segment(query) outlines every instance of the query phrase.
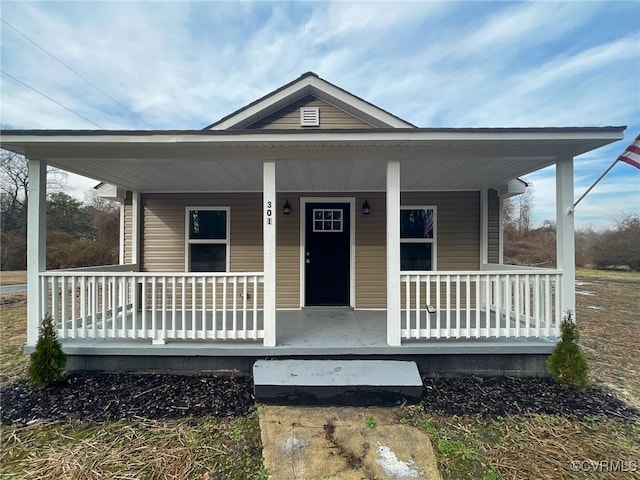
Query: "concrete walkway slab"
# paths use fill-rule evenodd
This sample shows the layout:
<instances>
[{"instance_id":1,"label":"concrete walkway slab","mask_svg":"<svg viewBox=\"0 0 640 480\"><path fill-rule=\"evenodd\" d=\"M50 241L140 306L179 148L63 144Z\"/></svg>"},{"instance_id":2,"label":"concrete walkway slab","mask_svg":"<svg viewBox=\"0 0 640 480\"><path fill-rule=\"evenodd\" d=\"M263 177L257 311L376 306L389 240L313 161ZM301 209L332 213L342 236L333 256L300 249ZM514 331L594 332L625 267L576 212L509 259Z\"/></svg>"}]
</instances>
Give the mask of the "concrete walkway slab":
<instances>
[{"instance_id":1,"label":"concrete walkway slab","mask_svg":"<svg viewBox=\"0 0 640 480\"><path fill-rule=\"evenodd\" d=\"M345 407L301 407L260 405L258 409L260 421L264 463L272 480L370 480L441 479L437 466L436 458L429 437L418 429L399 424L396 409Z\"/></svg>"}]
</instances>

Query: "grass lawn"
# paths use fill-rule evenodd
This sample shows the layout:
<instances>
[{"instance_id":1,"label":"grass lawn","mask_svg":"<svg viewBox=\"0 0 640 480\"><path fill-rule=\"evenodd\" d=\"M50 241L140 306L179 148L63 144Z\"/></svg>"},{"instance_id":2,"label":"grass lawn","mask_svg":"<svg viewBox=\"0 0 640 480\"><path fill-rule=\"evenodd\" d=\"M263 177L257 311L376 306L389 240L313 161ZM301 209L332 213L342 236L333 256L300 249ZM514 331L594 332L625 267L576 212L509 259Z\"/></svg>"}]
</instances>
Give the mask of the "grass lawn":
<instances>
[{"instance_id":1,"label":"grass lawn","mask_svg":"<svg viewBox=\"0 0 640 480\"><path fill-rule=\"evenodd\" d=\"M230 419L198 418L158 422L141 419L129 422L94 423L90 422L60 422L33 425L23 428L1 426L0 457L0 477L27 479L151 478L156 479L241 479L266 478L260 454L260 436L256 413L243 418ZM427 415L420 407L404 407L401 412L405 423L421 428L431 436L445 479L616 479L640 478L640 422L618 421L597 417L580 420L548 415L525 415L494 419ZM583 348L589 359L591 380L633 405L640 406L640 350L637 338L640 331L640 301L636 295L640 284L640 274L584 271L578 271L577 317ZM25 295L0 297L0 378L4 384L25 375L27 359L20 351L25 339Z\"/></svg>"}]
</instances>

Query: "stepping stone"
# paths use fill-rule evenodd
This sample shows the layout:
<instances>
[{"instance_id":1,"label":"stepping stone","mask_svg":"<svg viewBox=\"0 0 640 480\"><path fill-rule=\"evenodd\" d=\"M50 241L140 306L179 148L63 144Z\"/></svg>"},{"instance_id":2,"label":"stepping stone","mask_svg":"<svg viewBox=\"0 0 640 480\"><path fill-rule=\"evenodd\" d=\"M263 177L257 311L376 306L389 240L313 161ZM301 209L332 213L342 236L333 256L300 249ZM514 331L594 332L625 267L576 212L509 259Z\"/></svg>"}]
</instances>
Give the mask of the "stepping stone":
<instances>
[{"instance_id":1,"label":"stepping stone","mask_svg":"<svg viewBox=\"0 0 640 480\"><path fill-rule=\"evenodd\" d=\"M387 405L402 401L417 402L422 397L423 386L416 362L380 360L257 360L253 367L254 391L257 400L261 402L288 405Z\"/></svg>"}]
</instances>

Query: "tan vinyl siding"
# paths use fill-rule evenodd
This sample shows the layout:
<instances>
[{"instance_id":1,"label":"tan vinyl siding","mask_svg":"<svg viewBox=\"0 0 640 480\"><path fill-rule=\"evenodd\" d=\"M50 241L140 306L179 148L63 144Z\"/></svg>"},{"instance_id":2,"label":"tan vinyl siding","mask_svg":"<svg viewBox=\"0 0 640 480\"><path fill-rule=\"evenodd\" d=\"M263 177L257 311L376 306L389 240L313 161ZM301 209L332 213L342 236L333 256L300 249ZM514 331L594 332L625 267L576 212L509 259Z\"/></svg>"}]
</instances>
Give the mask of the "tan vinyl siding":
<instances>
[{"instance_id":1,"label":"tan vinyl siding","mask_svg":"<svg viewBox=\"0 0 640 480\"><path fill-rule=\"evenodd\" d=\"M277 221L276 225L277 233L276 243L277 247L276 265L277 297L277 308L300 308L300 194L287 194L278 194L276 210ZM289 201L292 208L291 214L287 216L283 215L281 209L285 201Z\"/></svg>"},{"instance_id":2,"label":"tan vinyl siding","mask_svg":"<svg viewBox=\"0 0 640 480\"><path fill-rule=\"evenodd\" d=\"M124 263L129 265L132 261L132 249L133 227L133 213L131 192L127 192L127 195L124 202L124 214L125 218L124 223Z\"/></svg>"},{"instance_id":3,"label":"tan vinyl siding","mask_svg":"<svg viewBox=\"0 0 640 480\"><path fill-rule=\"evenodd\" d=\"M381 192L367 194L359 193L356 202L355 213L356 218L356 308L376 308L380 309L386 307L386 194ZM365 199L369 203L371 211L370 215L363 215L361 209Z\"/></svg>"},{"instance_id":4,"label":"tan vinyl siding","mask_svg":"<svg viewBox=\"0 0 640 480\"><path fill-rule=\"evenodd\" d=\"M347 113L312 96L308 96L296 102L295 102L247 127L247 129L307 129L311 128L318 129L351 129L374 128L373 126ZM300 107L319 107L320 117L320 127L300 127Z\"/></svg>"},{"instance_id":5,"label":"tan vinyl siding","mask_svg":"<svg viewBox=\"0 0 640 480\"><path fill-rule=\"evenodd\" d=\"M500 198L496 190L490 188L488 191L488 262L497 264L499 261L499 234L500 230L499 217L499 206Z\"/></svg>"},{"instance_id":6,"label":"tan vinyl siding","mask_svg":"<svg viewBox=\"0 0 640 480\"><path fill-rule=\"evenodd\" d=\"M183 272L187 270L185 263L185 210L186 206L201 207L230 207L230 272L244 272L263 271L262 240L262 194L253 194L144 194L143 199L144 244L142 250L143 270L150 272Z\"/></svg>"},{"instance_id":7,"label":"tan vinyl siding","mask_svg":"<svg viewBox=\"0 0 640 480\"><path fill-rule=\"evenodd\" d=\"M276 201L277 237L277 308L300 308L300 197L355 197L355 211L350 213L355 217L355 258L356 308L386 308L386 196L384 192L360 193L279 193ZM185 272L185 206L211 207L230 207L230 260L232 272L263 270L262 193L245 194L143 194L143 208L144 242L142 253L144 272ZM477 270L479 266L479 192L406 192L401 194L401 204L409 206L437 206L437 270ZM286 200L291 204L292 212L289 216L282 215L281 209ZM371 215L363 215L360 208L366 199L370 204Z\"/></svg>"}]
</instances>

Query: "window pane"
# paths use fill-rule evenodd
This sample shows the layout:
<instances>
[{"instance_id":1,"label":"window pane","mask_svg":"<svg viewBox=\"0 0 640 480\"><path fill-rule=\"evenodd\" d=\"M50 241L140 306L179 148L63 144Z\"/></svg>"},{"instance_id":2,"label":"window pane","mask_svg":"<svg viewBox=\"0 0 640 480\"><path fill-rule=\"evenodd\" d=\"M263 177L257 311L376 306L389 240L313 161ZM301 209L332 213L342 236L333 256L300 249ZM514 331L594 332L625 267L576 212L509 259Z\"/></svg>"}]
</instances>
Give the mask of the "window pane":
<instances>
[{"instance_id":1,"label":"window pane","mask_svg":"<svg viewBox=\"0 0 640 480\"><path fill-rule=\"evenodd\" d=\"M433 231L434 213L433 209L411 209L407 210L403 209L400 213L400 230L401 238L424 238L433 239Z\"/></svg>"},{"instance_id":2,"label":"window pane","mask_svg":"<svg viewBox=\"0 0 640 480\"><path fill-rule=\"evenodd\" d=\"M432 243L401 243L401 271L422 270L428 271L432 269Z\"/></svg>"},{"instance_id":3,"label":"window pane","mask_svg":"<svg viewBox=\"0 0 640 480\"><path fill-rule=\"evenodd\" d=\"M222 272L226 271L226 245L220 244L192 244L190 247L190 261L191 259L190 271L197 272Z\"/></svg>"},{"instance_id":4,"label":"window pane","mask_svg":"<svg viewBox=\"0 0 640 480\"><path fill-rule=\"evenodd\" d=\"M189 239L226 239L226 211L222 210L189 210Z\"/></svg>"}]
</instances>

